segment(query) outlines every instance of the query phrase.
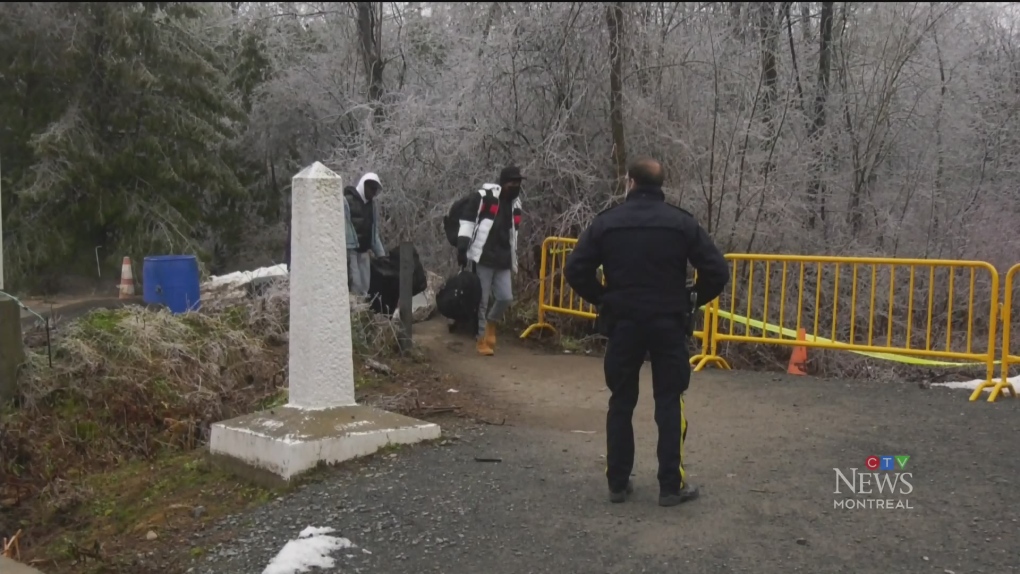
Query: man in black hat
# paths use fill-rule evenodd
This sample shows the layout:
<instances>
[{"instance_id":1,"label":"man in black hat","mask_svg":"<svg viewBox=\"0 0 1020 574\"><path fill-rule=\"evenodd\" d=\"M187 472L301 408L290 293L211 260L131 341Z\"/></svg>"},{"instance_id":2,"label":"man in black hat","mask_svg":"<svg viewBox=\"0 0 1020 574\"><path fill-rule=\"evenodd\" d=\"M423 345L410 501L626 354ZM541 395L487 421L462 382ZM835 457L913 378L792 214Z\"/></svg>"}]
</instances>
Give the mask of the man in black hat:
<instances>
[{"instance_id":1,"label":"man in black hat","mask_svg":"<svg viewBox=\"0 0 1020 574\"><path fill-rule=\"evenodd\" d=\"M691 379L687 341L691 302L686 283L688 261L697 269L696 308L708 303L721 294L729 277L727 261L709 236L690 213L665 202L663 168L657 160L642 157L628 168L628 191L626 201L599 214L581 236L567 260L564 272L566 280L581 297L599 307L600 323L609 340L603 366L610 395L607 419L607 474L611 503L624 502L633 488L630 480L635 454L632 414L639 398L639 373L647 352L651 357L652 382L658 437L657 455L658 459L659 505L671 507L698 497L698 488L689 482L684 465L684 445L687 428L683 397ZM605 278L605 286L598 281L596 271L601 264Z\"/></svg>"},{"instance_id":2,"label":"man in black hat","mask_svg":"<svg viewBox=\"0 0 1020 574\"><path fill-rule=\"evenodd\" d=\"M478 318L477 351L484 356L493 356L496 343L496 325L513 301L512 290L512 275L518 270L517 251L517 238L522 210L520 195L523 177L518 166L508 166L501 171L498 184L486 183L466 201L460 219L458 238L458 263L463 267L472 262L481 284L481 299ZM489 309L490 294L496 300Z\"/></svg>"}]
</instances>

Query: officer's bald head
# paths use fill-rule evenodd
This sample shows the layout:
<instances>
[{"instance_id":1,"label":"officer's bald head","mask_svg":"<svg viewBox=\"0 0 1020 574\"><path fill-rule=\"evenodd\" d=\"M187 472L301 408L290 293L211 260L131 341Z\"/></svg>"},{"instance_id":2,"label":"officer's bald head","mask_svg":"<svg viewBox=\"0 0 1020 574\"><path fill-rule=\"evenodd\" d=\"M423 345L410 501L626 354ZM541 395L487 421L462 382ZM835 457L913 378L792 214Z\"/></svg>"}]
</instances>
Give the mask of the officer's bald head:
<instances>
[{"instance_id":1,"label":"officer's bald head","mask_svg":"<svg viewBox=\"0 0 1020 574\"><path fill-rule=\"evenodd\" d=\"M628 169L628 192L639 187L653 187L658 188L662 187L664 180L664 171L660 162L654 159L646 157L641 157L633 161Z\"/></svg>"}]
</instances>

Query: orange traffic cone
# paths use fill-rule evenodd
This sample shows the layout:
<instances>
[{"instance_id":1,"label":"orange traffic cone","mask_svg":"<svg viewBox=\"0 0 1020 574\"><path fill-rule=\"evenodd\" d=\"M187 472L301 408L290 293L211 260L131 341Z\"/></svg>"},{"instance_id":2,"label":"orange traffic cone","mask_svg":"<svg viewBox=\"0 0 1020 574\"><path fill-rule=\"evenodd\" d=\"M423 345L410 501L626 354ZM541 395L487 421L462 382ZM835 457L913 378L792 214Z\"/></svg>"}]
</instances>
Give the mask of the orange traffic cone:
<instances>
[{"instance_id":1,"label":"orange traffic cone","mask_svg":"<svg viewBox=\"0 0 1020 574\"><path fill-rule=\"evenodd\" d=\"M806 375L807 347L799 345L794 347L788 366L788 374L795 375ZM801 327L798 331L798 341L806 341L806 330Z\"/></svg>"},{"instance_id":2,"label":"orange traffic cone","mask_svg":"<svg viewBox=\"0 0 1020 574\"><path fill-rule=\"evenodd\" d=\"M120 291L119 298L122 299L132 298L135 294L134 283L131 265L130 257L124 256L122 264L122 275L119 288Z\"/></svg>"}]
</instances>

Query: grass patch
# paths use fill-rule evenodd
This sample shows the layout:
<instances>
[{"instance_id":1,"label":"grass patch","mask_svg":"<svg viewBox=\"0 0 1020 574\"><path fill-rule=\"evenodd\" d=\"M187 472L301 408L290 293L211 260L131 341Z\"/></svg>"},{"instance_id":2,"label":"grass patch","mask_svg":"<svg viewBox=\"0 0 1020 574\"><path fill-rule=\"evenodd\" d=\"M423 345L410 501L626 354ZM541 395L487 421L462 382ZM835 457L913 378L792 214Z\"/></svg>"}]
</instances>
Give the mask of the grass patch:
<instances>
[{"instance_id":1,"label":"grass patch","mask_svg":"<svg viewBox=\"0 0 1020 574\"><path fill-rule=\"evenodd\" d=\"M52 534L40 536L31 554L43 560L48 573L75 572L132 572L143 566L135 562L138 553L156 553L175 546L205 524L226 514L268 502L277 492L241 482L210 465L202 453L168 453L152 462L134 461L108 471L94 474L64 485L62 504L54 505L49 501L37 501L33 514L49 524L62 524L62 528ZM188 551L191 556L202 555L204 546L195 546Z\"/></svg>"},{"instance_id":2,"label":"grass patch","mask_svg":"<svg viewBox=\"0 0 1020 574\"><path fill-rule=\"evenodd\" d=\"M544 329L534 330L524 344L551 352L566 352L574 354L602 354L605 349L605 338L598 334L593 320L547 312L545 319L555 330ZM508 312L503 323L500 327L501 336L519 338L524 331L538 320L537 296L514 305Z\"/></svg>"},{"instance_id":3,"label":"grass patch","mask_svg":"<svg viewBox=\"0 0 1020 574\"><path fill-rule=\"evenodd\" d=\"M287 403L288 286L284 279L258 298L205 302L202 312L182 315L136 307L94 311L57 329L53 338L53 368L49 368L45 348L29 350L17 402L0 410L0 535L9 536L22 529L22 551L27 557L45 559L47 572L88 572L84 565L94 561L108 571L145 572L141 565L117 571L118 556L137 545L155 545L144 537L151 530L163 541L159 528L174 530L194 512L202 520L267 500L271 493L250 487L208 467L200 454L213 422ZM364 365L390 359L396 351L396 327L390 319L373 314L365 305L352 308L352 332L359 391L397 382L401 370L381 374ZM412 373L421 367L410 360Z\"/></svg>"},{"instance_id":4,"label":"grass patch","mask_svg":"<svg viewBox=\"0 0 1020 574\"><path fill-rule=\"evenodd\" d=\"M32 485L43 491L51 481L73 477L75 472L104 470L134 459L152 460L160 451L191 450L204 440L210 423L257 409L260 405L273 402L286 384L286 347L287 310L285 301L262 302L257 313L224 307L182 316L138 307L94 311L71 323L54 339L53 368L48 368L45 353L30 350L21 385L20 407L4 415L0 451L5 488L20 487L4 495L20 498L33 496Z\"/></svg>"}]
</instances>

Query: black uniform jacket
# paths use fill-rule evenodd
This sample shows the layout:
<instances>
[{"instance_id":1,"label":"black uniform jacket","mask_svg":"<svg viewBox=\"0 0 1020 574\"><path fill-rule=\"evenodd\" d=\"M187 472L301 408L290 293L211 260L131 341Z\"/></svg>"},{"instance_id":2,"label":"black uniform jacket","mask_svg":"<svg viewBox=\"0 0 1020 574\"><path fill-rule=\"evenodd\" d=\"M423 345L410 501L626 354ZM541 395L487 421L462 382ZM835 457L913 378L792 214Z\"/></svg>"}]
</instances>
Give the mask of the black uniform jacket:
<instances>
[{"instance_id":1,"label":"black uniform jacket","mask_svg":"<svg viewBox=\"0 0 1020 574\"><path fill-rule=\"evenodd\" d=\"M640 320L660 314L682 314L688 311L689 303L686 282L688 260L698 272L695 288L699 307L717 298L726 285L729 275L727 262L706 232L687 211L666 203L662 189L645 187L632 190L623 203L598 214L590 226L582 235L567 260L564 271L567 282L585 300L610 312L614 319L629 319ZM599 282L596 272L601 264L605 277L605 287Z\"/></svg>"}]
</instances>

